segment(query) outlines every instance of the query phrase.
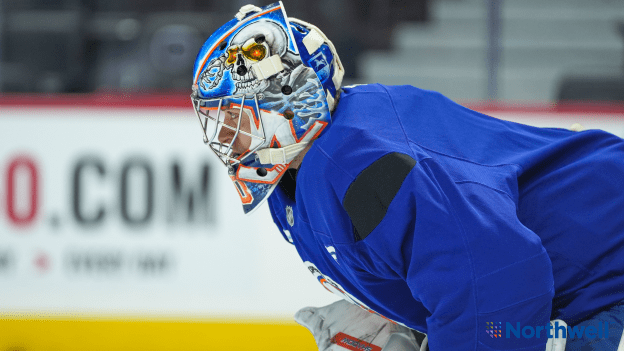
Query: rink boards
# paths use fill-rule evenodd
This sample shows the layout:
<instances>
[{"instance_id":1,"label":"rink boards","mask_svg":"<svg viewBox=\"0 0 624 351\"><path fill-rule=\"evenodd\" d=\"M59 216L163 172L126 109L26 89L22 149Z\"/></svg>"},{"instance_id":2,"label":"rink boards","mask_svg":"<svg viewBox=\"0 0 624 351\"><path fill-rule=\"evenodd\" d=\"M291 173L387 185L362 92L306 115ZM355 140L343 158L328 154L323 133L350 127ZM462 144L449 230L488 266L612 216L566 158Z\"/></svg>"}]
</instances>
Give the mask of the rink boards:
<instances>
[{"instance_id":1,"label":"rink boards","mask_svg":"<svg viewBox=\"0 0 624 351\"><path fill-rule=\"evenodd\" d=\"M327 304L335 300L307 271L291 245L285 242L273 225L266 206L250 216L244 217L235 190L221 164L202 143L200 127L186 98L168 97L113 96L36 98L0 97L0 286L0 350L81 349L254 349L258 350L315 349L313 340L306 330L292 323L292 315L302 306ZM624 136L624 108L582 105L567 109L544 106L472 106L496 117L539 126L567 128L574 123Z\"/></svg>"}]
</instances>

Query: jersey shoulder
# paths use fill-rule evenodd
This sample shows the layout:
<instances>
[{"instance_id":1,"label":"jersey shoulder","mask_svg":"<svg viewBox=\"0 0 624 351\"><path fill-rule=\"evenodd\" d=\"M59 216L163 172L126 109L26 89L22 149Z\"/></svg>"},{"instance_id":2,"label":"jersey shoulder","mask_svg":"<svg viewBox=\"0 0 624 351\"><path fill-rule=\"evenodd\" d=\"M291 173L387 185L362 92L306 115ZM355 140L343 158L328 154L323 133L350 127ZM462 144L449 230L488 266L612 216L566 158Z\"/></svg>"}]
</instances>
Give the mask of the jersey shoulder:
<instances>
[{"instance_id":1,"label":"jersey shoulder","mask_svg":"<svg viewBox=\"0 0 624 351\"><path fill-rule=\"evenodd\" d=\"M332 125L313 145L334 164L339 165L346 175L353 178L373 162L386 154L393 152L400 152L406 154L412 153L407 136L403 128L399 117L396 112L391 96L388 92L387 87L379 84L371 84L344 88L337 108L332 115Z\"/></svg>"},{"instance_id":2,"label":"jersey shoulder","mask_svg":"<svg viewBox=\"0 0 624 351\"><path fill-rule=\"evenodd\" d=\"M387 154L376 160L360 172L348 187L342 202L343 206L353 225L355 241L363 240L378 226L385 217L389 207L399 191L408 175L417 163L415 159L409 155L397 152Z\"/></svg>"},{"instance_id":3,"label":"jersey shoulder","mask_svg":"<svg viewBox=\"0 0 624 351\"><path fill-rule=\"evenodd\" d=\"M386 216L387 211L399 191L412 191L405 189L401 190L403 183L417 163L419 158L404 144L399 143L395 145L383 143L373 146L369 143L353 144L342 152L328 151L315 144L306 155L299 173L297 182L303 204L299 203L309 216L309 222L315 225L319 223L331 223L325 228L316 230L332 236L338 242L346 243L365 239Z\"/></svg>"},{"instance_id":4,"label":"jersey shoulder","mask_svg":"<svg viewBox=\"0 0 624 351\"><path fill-rule=\"evenodd\" d=\"M418 146L410 144L394 108L394 104L386 86L375 84L345 88L337 109L332 116L334 120L330 128L316 141L304 158L297 180L304 204L298 203L310 218L310 223L341 223L343 230L325 228L326 233L334 237L344 235L352 237L334 238L341 242L353 241L354 230L356 238L364 239L385 216L387 209L401 187L405 179L419 159L428 157ZM408 90L419 90L412 87L404 87ZM324 232L323 228L316 231Z\"/></svg>"}]
</instances>

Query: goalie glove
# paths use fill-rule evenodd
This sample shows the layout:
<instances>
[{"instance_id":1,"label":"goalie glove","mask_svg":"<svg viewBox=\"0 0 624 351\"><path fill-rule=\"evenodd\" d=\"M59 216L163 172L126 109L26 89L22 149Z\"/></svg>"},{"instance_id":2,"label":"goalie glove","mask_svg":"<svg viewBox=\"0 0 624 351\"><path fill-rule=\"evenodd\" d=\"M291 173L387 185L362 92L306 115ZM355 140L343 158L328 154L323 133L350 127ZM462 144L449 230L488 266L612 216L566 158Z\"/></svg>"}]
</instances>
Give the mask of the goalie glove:
<instances>
[{"instance_id":1,"label":"goalie glove","mask_svg":"<svg viewBox=\"0 0 624 351\"><path fill-rule=\"evenodd\" d=\"M548 338L545 351L564 351L566 346L566 341L567 341L566 337L561 335L555 332L552 338ZM555 322L557 322L559 326L563 326L567 331L567 324L562 320L556 319L558 320L549 321L555 331Z\"/></svg>"},{"instance_id":2,"label":"goalie glove","mask_svg":"<svg viewBox=\"0 0 624 351\"><path fill-rule=\"evenodd\" d=\"M375 314L365 310L344 300L340 300L327 306L318 308L312 307L307 307L300 310L295 314L295 321L309 330L312 334L320 351L419 351L420 348L412 332L409 328L396 324Z\"/></svg>"}]
</instances>

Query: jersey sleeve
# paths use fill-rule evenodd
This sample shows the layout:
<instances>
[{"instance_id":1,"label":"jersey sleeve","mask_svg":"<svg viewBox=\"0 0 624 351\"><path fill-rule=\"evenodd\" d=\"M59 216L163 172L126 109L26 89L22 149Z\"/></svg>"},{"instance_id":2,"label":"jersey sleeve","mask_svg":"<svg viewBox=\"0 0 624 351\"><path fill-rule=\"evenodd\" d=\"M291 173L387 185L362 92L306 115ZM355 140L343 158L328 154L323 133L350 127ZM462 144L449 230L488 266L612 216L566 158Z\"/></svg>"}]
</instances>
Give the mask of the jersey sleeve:
<instances>
[{"instance_id":1,"label":"jersey sleeve","mask_svg":"<svg viewBox=\"0 0 624 351\"><path fill-rule=\"evenodd\" d=\"M454 182L431 160L409 162L409 155L403 155L401 161L405 163L402 175L372 175L365 170L357 177L347 192L343 204L353 223L355 244L363 256L374 252L375 259L356 258L360 268L378 277L401 278L406 282L414 299L419 300L429 313L426 324L430 350L508 350L543 351L547 340L546 333L530 335L530 330L536 331L549 323L554 288L551 263L539 237L517 219L515 202L506 194L475 182ZM366 174L373 178L372 182L386 185L379 187L357 187ZM355 196L354 191L358 192L357 201L347 201ZM377 203L358 206L368 201ZM522 327L532 327L521 333Z\"/></svg>"}]
</instances>

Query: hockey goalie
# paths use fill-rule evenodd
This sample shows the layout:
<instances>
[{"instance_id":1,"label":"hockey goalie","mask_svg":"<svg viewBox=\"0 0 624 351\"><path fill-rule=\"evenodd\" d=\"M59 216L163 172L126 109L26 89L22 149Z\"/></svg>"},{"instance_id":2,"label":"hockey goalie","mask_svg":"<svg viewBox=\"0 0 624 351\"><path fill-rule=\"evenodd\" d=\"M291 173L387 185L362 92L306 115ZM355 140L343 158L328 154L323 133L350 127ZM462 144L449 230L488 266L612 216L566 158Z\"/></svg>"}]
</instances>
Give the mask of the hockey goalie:
<instances>
[{"instance_id":1,"label":"hockey goalie","mask_svg":"<svg viewBox=\"0 0 624 351\"><path fill-rule=\"evenodd\" d=\"M274 222L286 241L296 249L304 265L321 286L345 300L322 308L303 308L294 318L312 332L320 350L426 350L439 351L514 350L531 351L618 350L624 321L624 140L605 131L538 128L499 120L462 107L438 93L411 86L388 86L377 84L341 86L344 69L332 43L316 26L287 16L282 2L262 7L247 5L206 40L196 59L192 87L192 105L201 123L204 142L225 167L247 214L267 202Z\"/></svg>"}]
</instances>

